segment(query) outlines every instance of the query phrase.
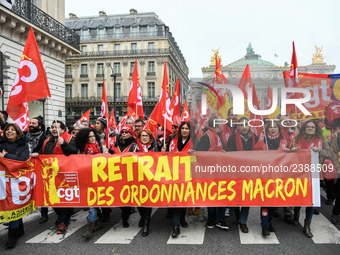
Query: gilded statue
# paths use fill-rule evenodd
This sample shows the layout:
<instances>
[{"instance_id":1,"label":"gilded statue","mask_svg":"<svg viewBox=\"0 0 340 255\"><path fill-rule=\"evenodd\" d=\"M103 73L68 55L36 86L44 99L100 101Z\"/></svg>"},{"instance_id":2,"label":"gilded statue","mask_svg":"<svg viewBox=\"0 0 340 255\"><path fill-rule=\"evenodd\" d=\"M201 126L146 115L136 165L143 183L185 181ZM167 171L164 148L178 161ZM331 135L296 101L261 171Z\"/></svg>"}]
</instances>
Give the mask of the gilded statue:
<instances>
[{"instance_id":1,"label":"gilded statue","mask_svg":"<svg viewBox=\"0 0 340 255\"><path fill-rule=\"evenodd\" d=\"M219 48L216 50L212 49L212 50L214 53L213 57L212 55L210 62L211 60L211 65L216 65L215 56L217 56L220 60L221 58L221 56L219 54Z\"/></svg>"},{"instance_id":2,"label":"gilded statue","mask_svg":"<svg viewBox=\"0 0 340 255\"><path fill-rule=\"evenodd\" d=\"M322 49L322 45L321 47L317 47L317 45L315 45L316 51L316 52L313 56L312 61L313 59L313 63L323 63L324 59L323 55L321 53Z\"/></svg>"}]
</instances>

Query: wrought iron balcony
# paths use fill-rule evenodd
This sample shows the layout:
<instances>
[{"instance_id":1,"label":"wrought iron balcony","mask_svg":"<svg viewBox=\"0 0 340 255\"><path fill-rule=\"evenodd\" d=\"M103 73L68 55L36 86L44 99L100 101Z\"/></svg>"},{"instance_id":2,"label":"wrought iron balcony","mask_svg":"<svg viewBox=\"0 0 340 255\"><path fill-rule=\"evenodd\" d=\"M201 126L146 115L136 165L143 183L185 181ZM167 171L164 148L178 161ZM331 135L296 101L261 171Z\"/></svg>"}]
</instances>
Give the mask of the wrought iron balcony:
<instances>
[{"instance_id":1,"label":"wrought iron balcony","mask_svg":"<svg viewBox=\"0 0 340 255\"><path fill-rule=\"evenodd\" d=\"M80 78L88 78L88 74L80 74Z\"/></svg>"},{"instance_id":2,"label":"wrought iron balcony","mask_svg":"<svg viewBox=\"0 0 340 255\"><path fill-rule=\"evenodd\" d=\"M96 77L104 77L104 74L96 74Z\"/></svg>"},{"instance_id":3,"label":"wrought iron balcony","mask_svg":"<svg viewBox=\"0 0 340 255\"><path fill-rule=\"evenodd\" d=\"M154 72L147 72L147 75L150 76L155 76L157 74Z\"/></svg>"},{"instance_id":4,"label":"wrought iron balcony","mask_svg":"<svg viewBox=\"0 0 340 255\"><path fill-rule=\"evenodd\" d=\"M72 78L72 74L65 74L65 78L68 79L68 78Z\"/></svg>"},{"instance_id":5,"label":"wrought iron balcony","mask_svg":"<svg viewBox=\"0 0 340 255\"><path fill-rule=\"evenodd\" d=\"M81 54L77 55L73 55L68 59L73 58L85 57L106 56L117 56L136 55L140 55L159 54L170 54L170 52L169 48L162 48L160 49L150 49L128 50L124 50L104 51L100 51L82 52Z\"/></svg>"},{"instance_id":6,"label":"wrought iron balcony","mask_svg":"<svg viewBox=\"0 0 340 255\"><path fill-rule=\"evenodd\" d=\"M15 0L11 10L22 17L40 28L44 30L48 33L56 37L62 41L79 50L80 40L80 36L78 35L72 30L66 27L58 21L50 16L46 13L34 5L32 1L22 0Z\"/></svg>"}]
</instances>

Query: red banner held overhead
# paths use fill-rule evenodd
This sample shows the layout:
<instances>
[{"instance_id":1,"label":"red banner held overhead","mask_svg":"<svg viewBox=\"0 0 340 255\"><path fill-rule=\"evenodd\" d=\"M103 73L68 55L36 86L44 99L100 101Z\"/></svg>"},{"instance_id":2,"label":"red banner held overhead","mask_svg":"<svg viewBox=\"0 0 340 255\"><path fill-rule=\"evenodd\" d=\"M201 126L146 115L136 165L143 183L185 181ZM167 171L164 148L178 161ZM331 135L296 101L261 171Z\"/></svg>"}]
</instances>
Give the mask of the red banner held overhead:
<instances>
[{"instance_id":1,"label":"red banner held overhead","mask_svg":"<svg viewBox=\"0 0 340 255\"><path fill-rule=\"evenodd\" d=\"M306 165L311 165L311 152L286 153L275 151L268 151L266 157L263 157L263 152L244 152L232 153L214 152L208 153L204 152L167 154L159 152L155 153L127 153L113 156L109 154L64 156L60 155L41 155L35 159L35 168L37 179L35 197L37 206L69 207L85 207L94 206L109 207L116 206L185 207L220 206L313 206L313 189L318 190L320 186L313 183L310 170L305 168ZM290 172L284 172L285 169L290 169ZM254 172L249 172L252 168ZM300 166L304 167L301 171Z\"/></svg>"}]
</instances>

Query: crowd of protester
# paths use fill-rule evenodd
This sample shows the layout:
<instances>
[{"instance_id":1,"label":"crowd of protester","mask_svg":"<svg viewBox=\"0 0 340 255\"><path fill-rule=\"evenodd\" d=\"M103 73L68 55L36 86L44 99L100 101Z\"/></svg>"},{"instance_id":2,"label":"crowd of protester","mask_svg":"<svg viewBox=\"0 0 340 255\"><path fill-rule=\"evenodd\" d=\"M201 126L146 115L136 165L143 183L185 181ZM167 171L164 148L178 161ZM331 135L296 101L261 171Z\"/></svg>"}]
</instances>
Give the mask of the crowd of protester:
<instances>
[{"instance_id":1,"label":"crowd of protester","mask_svg":"<svg viewBox=\"0 0 340 255\"><path fill-rule=\"evenodd\" d=\"M99 118L92 124L84 120L74 127L67 128L62 121L54 121L49 130L45 129L44 119L40 116L30 119L29 130L24 134L16 124L7 124L4 117L0 112L0 122L2 133L0 140L0 157L24 161L31 157L36 157L40 154L93 154L106 153L117 154L127 152L170 152L189 151L242 151L265 150L277 150L288 153L293 153L300 149L308 149L319 153L319 163L333 164L335 170L340 170L338 155L340 151L340 137L337 132L337 127L322 120L304 120L296 129L281 125L281 121L289 119L288 115L279 117L280 121L275 122L267 122L260 137L253 133L249 126L247 118L243 117L238 119L231 108L228 112L228 124L217 124L218 117L213 116L201 127L197 124L197 120L186 121L172 126L172 134L167 137L164 144L164 131L159 127L157 138L149 129L144 129L145 121L128 119L118 135L111 128L109 132L105 132L108 127L108 121L104 118ZM229 208L225 207L208 207L208 213L207 228L219 228L223 230L228 230L226 219L232 210L243 234L252 230L248 228L247 223L250 207L237 207ZM89 239L93 232L101 228L105 222L110 219L111 208L90 207L83 210L88 210L87 225L83 234L84 238ZM322 181L327 195L326 205L331 205L335 202L330 220L335 225L338 221L338 216L340 212L340 183L337 179L325 177ZM172 237L177 238L180 233L180 227L187 228L188 224L185 219L186 214L198 215L201 208L180 208L168 208L167 218L172 218ZM272 207L261 207L259 218L262 228L262 235L266 236L275 231L272 220L278 213L278 208ZM64 234L70 222L70 217L74 212L73 208L53 207L54 212L57 216L55 223L57 234ZM14 248L18 238L24 234L23 219L9 222L7 248ZM139 225L142 229L142 237L148 236L150 230L151 208L145 207L137 207L140 217ZM283 207L285 222L299 226L300 207ZM316 207L307 207L303 229L304 234L309 238L313 237L311 230L312 215L319 213ZM123 228L129 228L129 215L135 210L131 207L120 207ZM48 208L41 207L41 217L39 223L43 224L48 221ZM104 144L107 134L110 138L109 146ZM244 125L229 125L232 121L246 124Z\"/></svg>"}]
</instances>

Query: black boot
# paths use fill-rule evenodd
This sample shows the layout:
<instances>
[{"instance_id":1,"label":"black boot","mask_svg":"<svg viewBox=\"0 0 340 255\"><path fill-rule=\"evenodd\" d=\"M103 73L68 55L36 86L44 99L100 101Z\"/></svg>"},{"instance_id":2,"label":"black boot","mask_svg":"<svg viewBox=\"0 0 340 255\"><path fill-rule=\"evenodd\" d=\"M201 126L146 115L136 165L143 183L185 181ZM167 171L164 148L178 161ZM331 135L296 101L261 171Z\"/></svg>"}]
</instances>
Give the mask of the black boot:
<instances>
[{"instance_id":1,"label":"black boot","mask_svg":"<svg viewBox=\"0 0 340 255\"><path fill-rule=\"evenodd\" d=\"M144 208L138 207L138 210L141 217L138 225L140 226L138 227L143 227L144 225L145 219L144 212Z\"/></svg>"},{"instance_id":2,"label":"black boot","mask_svg":"<svg viewBox=\"0 0 340 255\"><path fill-rule=\"evenodd\" d=\"M187 228L188 226L188 224L185 220L185 215L181 215L180 220L180 224L183 228Z\"/></svg>"},{"instance_id":3,"label":"black boot","mask_svg":"<svg viewBox=\"0 0 340 255\"><path fill-rule=\"evenodd\" d=\"M307 237L312 238L313 236L313 234L311 232L311 227L310 229L311 221L309 221L305 220L304 225L303 231Z\"/></svg>"},{"instance_id":4,"label":"black boot","mask_svg":"<svg viewBox=\"0 0 340 255\"><path fill-rule=\"evenodd\" d=\"M262 235L265 236L270 235L269 227L267 226L262 226Z\"/></svg>"},{"instance_id":5,"label":"black boot","mask_svg":"<svg viewBox=\"0 0 340 255\"><path fill-rule=\"evenodd\" d=\"M180 226L178 225L174 225L173 228L172 237L174 238L178 237L178 236L180 233Z\"/></svg>"},{"instance_id":6,"label":"black boot","mask_svg":"<svg viewBox=\"0 0 340 255\"><path fill-rule=\"evenodd\" d=\"M298 226L299 224L300 210L301 209L298 209L294 208L294 215L293 224L294 226Z\"/></svg>"},{"instance_id":7,"label":"black boot","mask_svg":"<svg viewBox=\"0 0 340 255\"><path fill-rule=\"evenodd\" d=\"M145 219L143 227L142 236L144 237L148 235L149 233L149 223L150 221L146 219Z\"/></svg>"},{"instance_id":8,"label":"black boot","mask_svg":"<svg viewBox=\"0 0 340 255\"><path fill-rule=\"evenodd\" d=\"M9 228L8 231L8 241L6 243L6 248L14 248L16 245L18 238L20 237L19 232L19 228Z\"/></svg>"},{"instance_id":9,"label":"black boot","mask_svg":"<svg viewBox=\"0 0 340 255\"><path fill-rule=\"evenodd\" d=\"M44 207L42 207L41 210L41 217L39 221L40 224L44 223L48 221L48 208Z\"/></svg>"}]
</instances>

